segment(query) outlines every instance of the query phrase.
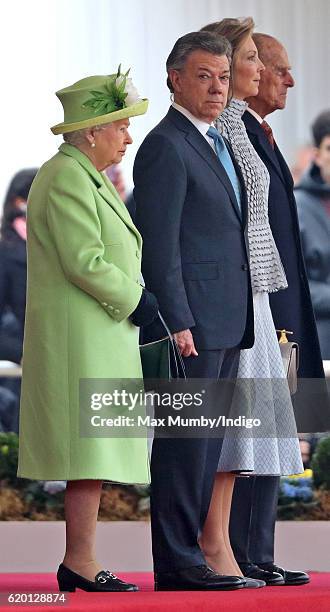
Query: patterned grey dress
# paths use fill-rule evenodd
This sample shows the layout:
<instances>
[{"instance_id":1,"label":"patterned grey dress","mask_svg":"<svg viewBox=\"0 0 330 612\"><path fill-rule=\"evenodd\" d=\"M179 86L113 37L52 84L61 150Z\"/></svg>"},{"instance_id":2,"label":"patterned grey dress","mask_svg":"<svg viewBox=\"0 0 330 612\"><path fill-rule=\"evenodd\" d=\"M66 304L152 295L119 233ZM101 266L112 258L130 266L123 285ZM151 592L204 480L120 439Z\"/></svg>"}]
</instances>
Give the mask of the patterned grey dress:
<instances>
[{"instance_id":1,"label":"patterned grey dress","mask_svg":"<svg viewBox=\"0 0 330 612\"><path fill-rule=\"evenodd\" d=\"M261 475L283 475L301 473L303 469L292 404L281 357L278 341L269 304L269 293L287 288L287 283L284 270L272 234L268 218L269 172L257 154L248 137L241 117L247 107L246 102L233 99L216 122L216 128L229 141L245 182L248 200L248 237L254 310L255 342L253 348L241 351L238 375L239 382L234 398L231 416L244 415L248 418L260 420L260 426L251 429L227 427L219 460L218 471L246 471Z\"/></svg>"}]
</instances>

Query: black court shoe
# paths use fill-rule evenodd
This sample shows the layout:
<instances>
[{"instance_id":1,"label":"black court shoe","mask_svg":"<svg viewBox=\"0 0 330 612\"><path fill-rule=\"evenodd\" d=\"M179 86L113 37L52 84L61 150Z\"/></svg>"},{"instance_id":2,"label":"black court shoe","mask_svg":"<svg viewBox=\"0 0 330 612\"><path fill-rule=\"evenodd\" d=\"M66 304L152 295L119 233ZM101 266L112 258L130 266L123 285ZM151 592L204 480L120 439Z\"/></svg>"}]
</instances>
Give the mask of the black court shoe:
<instances>
[{"instance_id":1,"label":"black court shoe","mask_svg":"<svg viewBox=\"0 0 330 612\"><path fill-rule=\"evenodd\" d=\"M259 566L264 570L281 574L284 580L284 585L302 585L310 583L310 577L307 573L302 571L298 571L286 570L272 563L267 563Z\"/></svg>"},{"instance_id":2,"label":"black court shoe","mask_svg":"<svg viewBox=\"0 0 330 612\"><path fill-rule=\"evenodd\" d=\"M200 565L169 572L163 572L155 574L155 591L211 591L234 590L243 588L245 584L245 579L237 576L228 576L218 574L206 565Z\"/></svg>"},{"instance_id":3,"label":"black court shoe","mask_svg":"<svg viewBox=\"0 0 330 612\"><path fill-rule=\"evenodd\" d=\"M96 575L94 582L87 579L74 572L62 564L60 564L57 574L58 585L61 592L75 592L76 588L90 592L130 592L139 590L136 585L124 582L111 572L103 570Z\"/></svg>"},{"instance_id":4,"label":"black court shoe","mask_svg":"<svg viewBox=\"0 0 330 612\"><path fill-rule=\"evenodd\" d=\"M267 586L279 586L284 584L284 579L282 575L274 571L267 571L256 565L252 563L248 563L244 564L239 564L241 570L244 576L256 580L260 580L266 583Z\"/></svg>"}]
</instances>

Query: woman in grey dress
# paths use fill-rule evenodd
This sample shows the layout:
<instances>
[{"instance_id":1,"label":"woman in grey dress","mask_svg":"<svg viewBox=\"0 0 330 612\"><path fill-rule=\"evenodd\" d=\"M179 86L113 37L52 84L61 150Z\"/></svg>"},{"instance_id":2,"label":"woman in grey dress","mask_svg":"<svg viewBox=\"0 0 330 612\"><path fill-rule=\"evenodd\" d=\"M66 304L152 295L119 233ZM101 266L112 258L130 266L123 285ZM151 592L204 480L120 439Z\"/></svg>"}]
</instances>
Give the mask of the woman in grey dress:
<instances>
[{"instance_id":1,"label":"woman in grey dress","mask_svg":"<svg viewBox=\"0 0 330 612\"><path fill-rule=\"evenodd\" d=\"M248 105L244 100L258 93L260 74L264 67L260 60L252 36L254 25L252 18L240 19L226 19L202 28L224 36L231 42L233 49L232 78L232 99L216 123L217 131L229 141L245 183L248 201L248 239L255 322L255 343L252 349L241 351L238 378L245 379L243 402L239 397L233 408L234 412L259 419L261 423L260 431L252 430L239 431L233 435L227 430L223 443L218 468L218 472L247 472L260 475L280 475L298 473L303 471L291 399L285 375L276 333L269 304L269 293L285 289L287 285L285 274L268 220L268 205L269 173L248 138L242 117ZM217 572L241 574L230 545L228 530L231 500L235 476L228 476L226 491L221 490L216 477L208 516L201 534L200 543L208 563Z\"/></svg>"}]
</instances>

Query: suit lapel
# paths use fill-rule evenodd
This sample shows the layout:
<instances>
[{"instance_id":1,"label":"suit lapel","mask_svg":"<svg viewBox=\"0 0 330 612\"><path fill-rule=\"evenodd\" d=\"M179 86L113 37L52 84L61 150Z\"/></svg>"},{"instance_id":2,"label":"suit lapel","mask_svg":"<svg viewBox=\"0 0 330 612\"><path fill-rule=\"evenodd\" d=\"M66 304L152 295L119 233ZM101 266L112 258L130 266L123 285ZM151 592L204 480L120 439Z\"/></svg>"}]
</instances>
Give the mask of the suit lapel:
<instances>
[{"instance_id":1,"label":"suit lapel","mask_svg":"<svg viewBox=\"0 0 330 612\"><path fill-rule=\"evenodd\" d=\"M253 115L247 111L243 114L243 119L250 139L257 151L261 149L266 158L272 165L274 169L283 183L290 199L291 199L293 186L294 185L292 176L289 168L283 156L276 143L276 141L274 151L271 147L262 128L261 128L259 123Z\"/></svg>"},{"instance_id":2,"label":"suit lapel","mask_svg":"<svg viewBox=\"0 0 330 612\"><path fill-rule=\"evenodd\" d=\"M278 158L276 150L278 151L277 145L275 143L275 149L272 148L260 124L254 116L247 111L243 115L243 120L245 124L251 142L256 149L261 149L267 160L272 165L274 169L277 173L284 184L285 184L285 181Z\"/></svg>"},{"instance_id":3,"label":"suit lapel","mask_svg":"<svg viewBox=\"0 0 330 612\"><path fill-rule=\"evenodd\" d=\"M226 172L213 149L202 135L197 129L182 113L171 107L168 114L169 119L182 131L186 132L186 140L215 173L225 188L235 211L241 222L242 220L242 216L237 201L234 190Z\"/></svg>"},{"instance_id":4,"label":"suit lapel","mask_svg":"<svg viewBox=\"0 0 330 612\"><path fill-rule=\"evenodd\" d=\"M216 154L206 140L195 127L193 131L189 132L186 137L186 139L189 143L208 164L218 177L224 186L229 196L231 202L240 220L242 220L234 190L226 172L223 167Z\"/></svg>"},{"instance_id":5,"label":"suit lapel","mask_svg":"<svg viewBox=\"0 0 330 612\"><path fill-rule=\"evenodd\" d=\"M140 234L134 224L125 205L120 198L119 195L109 179L97 170L87 156L74 146L64 143L58 148L61 152L76 159L84 169L90 176L95 184L100 195L114 210L126 225L136 236L140 248L142 245L142 239Z\"/></svg>"},{"instance_id":6,"label":"suit lapel","mask_svg":"<svg viewBox=\"0 0 330 612\"><path fill-rule=\"evenodd\" d=\"M247 132L250 139L257 152L265 159L266 166L268 161L272 164L272 166L278 175L283 184L287 194L289 204L295 227L296 236L299 236L299 223L297 209L293 191L293 179L289 168L276 143L274 150L270 146L262 128L256 118L250 113L246 111L243 116L243 120L246 126ZM299 244L298 248L301 248Z\"/></svg>"}]
</instances>

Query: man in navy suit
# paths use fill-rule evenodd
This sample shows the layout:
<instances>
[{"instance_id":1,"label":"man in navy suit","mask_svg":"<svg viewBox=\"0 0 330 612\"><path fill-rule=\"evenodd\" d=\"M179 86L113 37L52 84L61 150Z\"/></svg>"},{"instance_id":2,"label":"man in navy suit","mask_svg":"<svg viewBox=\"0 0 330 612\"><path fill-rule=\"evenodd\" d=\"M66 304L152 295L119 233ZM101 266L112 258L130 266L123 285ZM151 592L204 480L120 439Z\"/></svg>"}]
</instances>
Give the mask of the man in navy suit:
<instances>
[{"instance_id":1,"label":"man in navy suit","mask_svg":"<svg viewBox=\"0 0 330 612\"><path fill-rule=\"evenodd\" d=\"M290 171L276 143L270 126L264 120L266 116L278 109L285 109L287 89L295 86L286 50L278 40L265 34L256 33L253 37L265 69L261 74L258 96L248 99L249 106L243 117L249 138L258 154L265 164L270 174L269 209L270 224L288 280L288 289L270 295L270 304L276 329L284 328L295 333L289 338L299 343L300 353L299 377L322 379L324 375L315 321L302 252L295 199L293 192L293 182ZM280 477L257 476L246 479L236 479L231 515L230 535L234 553L244 575L265 580L268 585L274 583L279 573L283 576L285 585L295 585L307 583L310 579L306 573L298 571L289 571L274 565L274 536ZM327 430L321 412L319 423L313 431ZM303 424L298 422L298 431L308 431Z\"/></svg>"},{"instance_id":2,"label":"man in navy suit","mask_svg":"<svg viewBox=\"0 0 330 612\"><path fill-rule=\"evenodd\" d=\"M253 311L249 267L245 235L247 213L245 189L238 169L225 142L221 141L221 153L217 152L217 133L209 129L226 105L229 84L230 46L227 40L206 32L189 33L177 41L167 61L168 85L175 99L166 116L148 135L138 151L134 167L136 221L144 240L142 269L146 285L157 297L163 317L174 334L185 361L188 378L236 378L240 348L253 346ZM151 465L152 480L151 509L156 590L216 590L242 587L244 583L239 577L220 576L208 568L198 543L198 533L206 518L219 458L221 442L216 439L168 439L155 437ZM165 335L164 331L153 324L144 330L146 341Z\"/></svg>"}]
</instances>

